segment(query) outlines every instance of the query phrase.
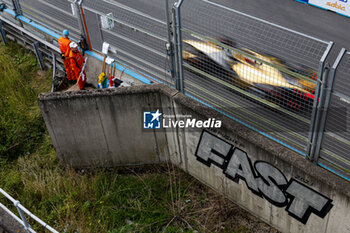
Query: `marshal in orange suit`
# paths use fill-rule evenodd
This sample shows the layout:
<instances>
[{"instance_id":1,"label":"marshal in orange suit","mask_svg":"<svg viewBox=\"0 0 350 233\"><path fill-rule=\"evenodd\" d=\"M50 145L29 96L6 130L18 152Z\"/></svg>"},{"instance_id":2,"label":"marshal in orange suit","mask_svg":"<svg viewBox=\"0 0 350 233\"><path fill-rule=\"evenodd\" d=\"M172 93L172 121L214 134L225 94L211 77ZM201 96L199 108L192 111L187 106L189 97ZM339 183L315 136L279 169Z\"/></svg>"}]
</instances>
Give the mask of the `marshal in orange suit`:
<instances>
[{"instance_id":1,"label":"marshal in orange suit","mask_svg":"<svg viewBox=\"0 0 350 233\"><path fill-rule=\"evenodd\" d=\"M69 56L71 67L73 80L77 80L78 86L79 84L79 88L81 91L84 87L86 80L86 75L84 69L83 71L85 60L81 53L80 53L78 49L78 45L74 42L71 42L70 45L70 49Z\"/></svg>"},{"instance_id":2,"label":"marshal in orange suit","mask_svg":"<svg viewBox=\"0 0 350 233\"><path fill-rule=\"evenodd\" d=\"M58 39L59 48L61 52L62 59L64 64L67 75L67 77L69 81L73 80L72 72L70 63L69 56L70 49L69 45L71 42L69 38L69 32L68 30L64 30L63 32L63 36Z\"/></svg>"}]
</instances>

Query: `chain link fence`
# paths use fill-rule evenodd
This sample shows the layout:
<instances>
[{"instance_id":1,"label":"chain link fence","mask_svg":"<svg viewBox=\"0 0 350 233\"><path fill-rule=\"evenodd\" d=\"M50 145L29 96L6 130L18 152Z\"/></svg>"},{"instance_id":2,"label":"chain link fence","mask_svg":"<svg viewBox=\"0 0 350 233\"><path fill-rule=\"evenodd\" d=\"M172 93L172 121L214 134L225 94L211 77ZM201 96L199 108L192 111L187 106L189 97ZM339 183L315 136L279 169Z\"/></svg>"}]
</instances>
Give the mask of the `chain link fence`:
<instances>
[{"instance_id":1,"label":"chain link fence","mask_svg":"<svg viewBox=\"0 0 350 233\"><path fill-rule=\"evenodd\" d=\"M73 15L73 6L71 2L67 0L62 0L58 1L52 0L19 0L22 9L23 15L39 23L40 23L59 34L61 34L64 29L69 29L71 37L76 40L80 38L81 33L78 24L77 16Z\"/></svg>"},{"instance_id":2,"label":"chain link fence","mask_svg":"<svg viewBox=\"0 0 350 233\"><path fill-rule=\"evenodd\" d=\"M13 2L10 0L3 0L2 2L4 3L9 7L13 8Z\"/></svg>"},{"instance_id":3,"label":"chain link fence","mask_svg":"<svg viewBox=\"0 0 350 233\"><path fill-rule=\"evenodd\" d=\"M145 74L149 76L154 77L161 82L173 86L173 82L171 72L171 67L168 55L167 45L169 45L166 15L167 11L165 1L157 7L160 13L159 17L154 17L142 11L142 9L136 9L115 1L104 0L100 1L86 0L83 5L84 12L91 17L87 17L87 25L90 31L97 32L91 35L92 47L100 51L102 47L102 42L107 42L115 52L108 55L129 66L135 66ZM103 20L109 23L107 26L103 25Z\"/></svg>"},{"instance_id":4,"label":"chain link fence","mask_svg":"<svg viewBox=\"0 0 350 233\"><path fill-rule=\"evenodd\" d=\"M308 36L261 20L211 2L203 0L195 0L191 1L185 1L181 7L181 24L184 76L184 89L186 93L254 128L264 134L272 137L296 150L302 154L306 154L310 135L309 131L312 126L312 116L314 103L317 98L317 88L323 69L321 59L327 54L332 43Z\"/></svg>"},{"instance_id":5,"label":"chain link fence","mask_svg":"<svg viewBox=\"0 0 350 233\"><path fill-rule=\"evenodd\" d=\"M318 163L343 176L350 178L350 156L348 152L350 149L350 133L347 128L350 124L350 116L347 114L350 108L350 97L349 93L350 87L350 52L346 52L344 48L340 53L335 63L332 68L328 84L325 88L327 92L324 108L322 108L322 118L320 124L320 133L318 141L318 147L316 148L315 159Z\"/></svg>"}]
</instances>

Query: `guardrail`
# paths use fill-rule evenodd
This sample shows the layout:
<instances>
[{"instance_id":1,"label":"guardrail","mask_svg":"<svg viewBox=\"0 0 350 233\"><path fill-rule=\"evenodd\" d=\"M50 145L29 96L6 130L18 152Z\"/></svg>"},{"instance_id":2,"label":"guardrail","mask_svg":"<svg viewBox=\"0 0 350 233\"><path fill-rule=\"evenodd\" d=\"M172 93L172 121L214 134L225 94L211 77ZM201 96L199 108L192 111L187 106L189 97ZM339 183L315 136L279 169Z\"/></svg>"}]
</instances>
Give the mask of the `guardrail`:
<instances>
[{"instance_id":1,"label":"guardrail","mask_svg":"<svg viewBox=\"0 0 350 233\"><path fill-rule=\"evenodd\" d=\"M25 214L24 216L25 212L29 217L33 219L38 223L51 232L55 233L59 233L58 232L46 223L33 214L27 209L22 205L20 203L18 200L16 200L2 189L0 187L0 193L4 195L7 199L11 201L18 211L20 218L16 215L14 213L1 203L0 202L0 207L16 220L18 222L23 225L26 231L30 233L35 233L35 232L31 227L26 219Z\"/></svg>"},{"instance_id":2,"label":"guardrail","mask_svg":"<svg viewBox=\"0 0 350 233\"><path fill-rule=\"evenodd\" d=\"M56 62L62 63L62 61L56 59L60 53L59 48L51 43L48 42L43 38L38 35L41 33L35 33L25 28L21 27L12 21L0 15L0 32L2 40L6 45L7 41L5 34L8 34L19 41L21 41L23 45L31 49L35 53L41 69L44 69L45 64L44 57L48 58L50 60L54 58Z\"/></svg>"}]
</instances>

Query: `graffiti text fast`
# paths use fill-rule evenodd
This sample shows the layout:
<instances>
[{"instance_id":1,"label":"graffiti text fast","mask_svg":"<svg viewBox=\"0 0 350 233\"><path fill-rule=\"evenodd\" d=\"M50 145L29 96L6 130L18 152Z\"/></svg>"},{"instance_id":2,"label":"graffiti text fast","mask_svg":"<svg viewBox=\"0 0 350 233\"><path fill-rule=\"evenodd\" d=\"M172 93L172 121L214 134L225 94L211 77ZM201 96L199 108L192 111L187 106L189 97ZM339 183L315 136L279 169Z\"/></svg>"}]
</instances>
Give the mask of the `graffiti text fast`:
<instances>
[{"instance_id":1,"label":"graffiti text fast","mask_svg":"<svg viewBox=\"0 0 350 233\"><path fill-rule=\"evenodd\" d=\"M332 200L292 178L288 181L284 174L276 167L264 161L256 161L253 166L247 153L210 133L203 131L196 152L197 160L210 167L212 163L220 168L227 177L236 182L240 179L244 180L248 188L255 194L267 200L274 205L280 207L286 206L286 210L292 217L305 224L312 212L323 219L332 207Z\"/></svg>"}]
</instances>

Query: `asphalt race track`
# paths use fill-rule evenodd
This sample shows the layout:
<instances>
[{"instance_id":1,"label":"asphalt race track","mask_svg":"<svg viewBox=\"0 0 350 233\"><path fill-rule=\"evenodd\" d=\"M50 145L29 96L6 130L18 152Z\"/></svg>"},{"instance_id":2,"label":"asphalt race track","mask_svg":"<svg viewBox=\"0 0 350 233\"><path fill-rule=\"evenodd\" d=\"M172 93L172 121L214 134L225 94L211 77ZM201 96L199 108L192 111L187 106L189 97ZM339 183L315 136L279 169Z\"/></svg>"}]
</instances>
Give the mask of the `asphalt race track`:
<instances>
[{"instance_id":1,"label":"asphalt race track","mask_svg":"<svg viewBox=\"0 0 350 233\"><path fill-rule=\"evenodd\" d=\"M330 57L331 63L342 47L350 48L350 18L345 17L330 11L326 11L322 9L291 0L212 0L212 1L231 8L288 28L325 40L333 41L336 44ZM125 0L119 0L118 2L143 12L161 20L165 21L164 0L150 0L146 1L140 0L135 0L131 1Z\"/></svg>"}]
</instances>

